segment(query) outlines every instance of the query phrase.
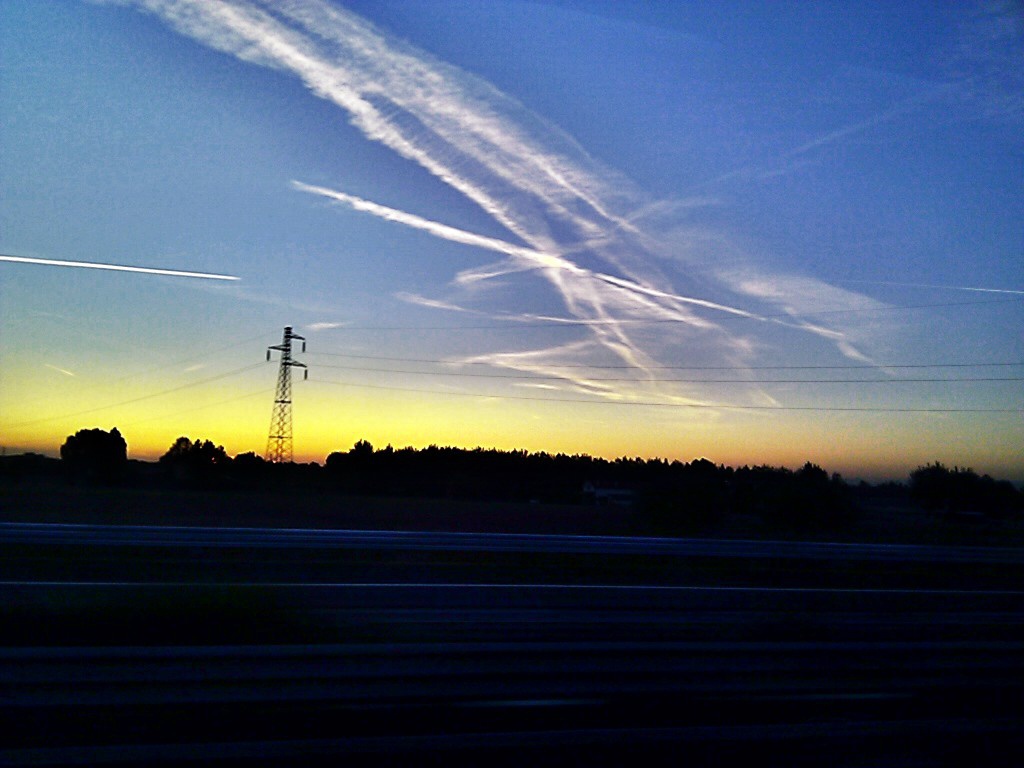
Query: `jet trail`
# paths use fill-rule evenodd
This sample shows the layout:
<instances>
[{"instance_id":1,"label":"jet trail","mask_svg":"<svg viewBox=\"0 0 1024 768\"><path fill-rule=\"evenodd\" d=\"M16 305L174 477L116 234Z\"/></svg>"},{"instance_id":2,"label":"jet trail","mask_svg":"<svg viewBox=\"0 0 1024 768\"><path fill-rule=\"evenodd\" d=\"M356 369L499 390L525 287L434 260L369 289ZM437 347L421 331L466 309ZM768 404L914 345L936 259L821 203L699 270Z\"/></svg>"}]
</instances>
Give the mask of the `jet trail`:
<instances>
[{"instance_id":1,"label":"jet trail","mask_svg":"<svg viewBox=\"0 0 1024 768\"><path fill-rule=\"evenodd\" d=\"M41 265L128 272L191 278L234 281L241 280L236 276L220 274L166 269L90 262L23 257L8 255L0 255L0 261Z\"/></svg>"},{"instance_id":2,"label":"jet trail","mask_svg":"<svg viewBox=\"0 0 1024 768\"><path fill-rule=\"evenodd\" d=\"M769 291L761 274L753 291L744 289L752 281L720 266L712 253L695 262L679 258L700 244L674 242L674 230L641 228L635 214L651 210L650 197L625 177L596 161L571 137L494 86L393 37L350 10L323 0L132 0L134 4L154 14L185 35L249 63L282 71L300 79L311 93L338 106L366 139L383 145L464 196L509 233L508 239L483 236L326 188L293 181L293 187L447 240L500 253L504 261L458 272L452 285L462 289L515 274L538 278L561 299L568 314L585 326L591 338L578 349L558 346L524 353L493 353L492 364L515 368L526 365L548 366L583 388L594 384L558 366L561 356L576 355L572 362L623 361L637 369L637 392L649 393L648 373L659 357L686 346L687 354L746 361L759 346L757 340L722 327L717 313L764 321L766 306L782 306L795 318L808 297L790 295L786 288L816 289L818 300L841 306L863 298L811 279L798 282L776 274ZM790 326L827 341L843 354L863 360L850 333L797 323ZM679 289L665 273L682 264L692 267L680 275L687 289ZM756 311L729 306L735 296L746 305L755 300ZM494 315L526 317L522 310ZM608 396L631 396L624 387ZM706 299L693 295L713 291Z\"/></svg>"},{"instance_id":3,"label":"jet trail","mask_svg":"<svg viewBox=\"0 0 1024 768\"><path fill-rule=\"evenodd\" d=\"M44 367L51 369L69 377L75 377L76 374L68 370L48 363L44 363Z\"/></svg>"},{"instance_id":4,"label":"jet trail","mask_svg":"<svg viewBox=\"0 0 1024 768\"><path fill-rule=\"evenodd\" d=\"M636 300L644 297L692 305L754 319L761 319L755 314L733 307L702 299L662 291L628 280L582 268L561 256L513 244L503 240L480 235L338 191L293 180L293 187L298 190L320 195L351 206L355 210L363 212L431 234L441 239L499 252L525 263L519 270L548 268L565 270L578 277L589 277L627 293L633 293Z\"/></svg>"},{"instance_id":5,"label":"jet trail","mask_svg":"<svg viewBox=\"0 0 1024 768\"><path fill-rule=\"evenodd\" d=\"M563 268L569 268L570 262L560 261L556 256L498 239L472 233L438 222L338 191L293 180L292 184L295 189L323 196L338 202L346 204L355 210L371 214L380 218L426 232L440 238L454 242L498 252L513 257L533 262L538 266L549 266Z\"/></svg>"},{"instance_id":6,"label":"jet trail","mask_svg":"<svg viewBox=\"0 0 1024 768\"><path fill-rule=\"evenodd\" d=\"M880 281L856 280L850 280L846 281L841 281L846 283L880 285L903 287L910 287L975 292L996 293L1020 295L1024 295L1024 290L974 287L931 284L904 282Z\"/></svg>"}]
</instances>

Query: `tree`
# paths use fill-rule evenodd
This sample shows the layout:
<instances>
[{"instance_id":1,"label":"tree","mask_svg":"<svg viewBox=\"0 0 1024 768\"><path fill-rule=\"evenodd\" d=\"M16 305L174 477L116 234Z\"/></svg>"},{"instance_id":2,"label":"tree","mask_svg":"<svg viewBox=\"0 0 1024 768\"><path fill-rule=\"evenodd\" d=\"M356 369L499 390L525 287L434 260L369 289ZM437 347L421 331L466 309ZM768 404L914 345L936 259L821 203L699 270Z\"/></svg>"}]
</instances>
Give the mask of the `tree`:
<instances>
[{"instance_id":1,"label":"tree","mask_svg":"<svg viewBox=\"0 0 1024 768\"><path fill-rule=\"evenodd\" d=\"M160 464L172 472L175 478L196 484L207 485L222 474L222 470L230 464L231 460L224 448L208 440L197 440L193 442L188 438L183 436L178 438L159 460Z\"/></svg>"},{"instance_id":2,"label":"tree","mask_svg":"<svg viewBox=\"0 0 1024 768\"><path fill-rule=\"evenodd\" d=\"M253 452L245 452L235 456L231 462L229 476L235 481L250 485L267 482L274 465Z\"/></svg>"},{"instance_id":3,"label":"tree","mask_svg":"<svg viewBox=\"0 0 1024 768\"><path fill-rule=\"evenodd\" d=\"M919 467L910 474L910 491L912 499L928 510L954 512L980 512L993 517L999 517L1020 512L1024 504L1024 496L1007 481L996 481L988 475L980 476L970 468L963 468L955 466L951 469L938 462Z\"/></svg>"},{"instance_id":4,"label":"tree","mask_svg":"<svg viewBox=\"0 0 1024 768\"><path fill-rule=\"evenodd\" d=\"M127 466L127 443L115 426L108 432L97 428L80 430L66 439L60 450L61 459L76 478L102 482L109 482L121 479Z\"/></svg>"},{"instance_id":5,"label":"tree","mask_svg":"<svg viewBox=\"0 0 1024 768\"><path fill-rule=\"evenodd\" d=\"M208 440L204 441L197 440L193 443L188 437L179 437L159 460L162 463L168 464L185 463L198 466L213 466L224 465L231 462L223 446L218 446Z\"/></svg>"},{"instance_id":6,"label":"tree","mask_svg":"<svg viewBox=\"0 0 1024 768\"><path fill-rule=\"evenodd\" d=\"M387 452L381 451L375 452L373 446L369 441L360 439L346 452L334 451L326 458L325 467L332 483L346 491L359 493L376 492L383 490L380 480L382 473L381 466L384 461L391 458L394 452L389 446Z\"/></svg>"},{"instance_id":7,"label":"tree","mask_svg":"<svg viewBox=\"0 0 1024 768\"><path fill-rule=\"evenodd\" d=\"M246 452L241 454L236 455L232 463L237 470L241 470L248 473L257 473L263 471L268 462L260 456L252 452Z\"/></svg>"},{"instance_id":8,"label":"tree","mask_svg":"<svg viewBox=\"0 0 1024 768\"><path fill-rule=\"evenodd\" d=\"M372 443L366 440L361 439L356 442L350 450L349 453L351 456L359 458L363 460L368 460L373 456L374 450Z\"/></svg>"},{"instance_id":9,"label":"tree","mask_svg":"<svg viewBox=\"0 0 1024 768\"><path fill-rule=\"evenodd\" d=\"M952 500L950 492L951 478L953 472L939 462L922 466L911 472L909 477L911 498L928 510L937 510L949 505Z\"/></svg>"}]
</instances>

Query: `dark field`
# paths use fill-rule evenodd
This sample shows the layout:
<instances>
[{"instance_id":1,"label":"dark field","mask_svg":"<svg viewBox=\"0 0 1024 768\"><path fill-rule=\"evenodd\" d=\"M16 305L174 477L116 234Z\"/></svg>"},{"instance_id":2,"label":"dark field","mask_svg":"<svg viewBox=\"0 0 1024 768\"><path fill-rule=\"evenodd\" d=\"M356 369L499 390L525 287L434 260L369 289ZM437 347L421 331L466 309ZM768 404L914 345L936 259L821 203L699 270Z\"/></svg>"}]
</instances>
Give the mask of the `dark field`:
<instances>
[{"instance_id":1,"label":"dark field","mask_svg":"<svg viewBox=\"0 0 1024 768\"><path fill-rule=\"evenodd\" d=\"M107 524L188 525L415 530L614 534L631 532L637 525L635 518L621 509L598 509L576 505L536 505L508 502L482 503L458 500L377 498L306 492L294 489L264 492L248 491L192 491L173 488L110 488L68 485L60 480L0 485L0 505L3 520L25 522L73 522Z\"/></svg>"},{"instance_id":2,"label":"dark field","mask_svg":"<svg viewBox=\"0 0 1024 768\"><path fill-rule=\"evenodd\" d=\"M263 491L216 491L186 490L174 487L109 487L69 484L58 478L27 478L20 482L0 477L0 521L30 522L249 527L267 527L577 534L582 535L659 535L665 533L644 508L426 498L371 497L295 488ZM730 515L686 527L678 534L703 538L784 539L919 544L1024 546L1024 520L948 515L921 510L906 502L869 499L855 504L851 512L828 526L778 526L749 515Z\"/></svg>"},{"instance_id":3,"label":"dark field","mask_svg":"<svg viewBox=\"0 0 1024 768\"><path fill-rule=\"evenodd\" d=\"M654 537L642 511L616 508L363 498L329 494L206 492L175 489L75 487L54 481L3 485L0 530L0 678L4 679L2 765L521 765L726 764L876 766L1016 765L1024 744L1024 556L1014 522L946 519L909 509L862 511L839 528L787 533L748 519L725 519L694 538Z\"/></svg>"}]
</instances>

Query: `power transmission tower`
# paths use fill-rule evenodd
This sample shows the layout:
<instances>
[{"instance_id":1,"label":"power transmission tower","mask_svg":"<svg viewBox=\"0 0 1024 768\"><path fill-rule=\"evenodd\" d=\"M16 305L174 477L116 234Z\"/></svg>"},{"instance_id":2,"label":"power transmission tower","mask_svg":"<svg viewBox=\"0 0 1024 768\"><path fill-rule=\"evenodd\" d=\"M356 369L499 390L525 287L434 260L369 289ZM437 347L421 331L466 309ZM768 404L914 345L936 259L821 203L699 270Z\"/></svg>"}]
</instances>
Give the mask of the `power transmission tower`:
<instances>
[{"instance_id":1,"label":"power transmission tower","mask_svg":"<svg viewBox=\"0 0 1024 768\"><path fill-rule=\"evenodd\" d=\"M266 455L268 461L276 463L290 463L293 459L291 395L291 368L297 366L304 369L304 378L308 378L308 369L304 364L292 359L292 340L302 341L302 352L306 351L305 338L292 332L292 327L286 326L282 344L268 347L266 360L271 361L271 350L279 350L281 354L276 393L268 437Z\"/></svg>"}]
</instances>

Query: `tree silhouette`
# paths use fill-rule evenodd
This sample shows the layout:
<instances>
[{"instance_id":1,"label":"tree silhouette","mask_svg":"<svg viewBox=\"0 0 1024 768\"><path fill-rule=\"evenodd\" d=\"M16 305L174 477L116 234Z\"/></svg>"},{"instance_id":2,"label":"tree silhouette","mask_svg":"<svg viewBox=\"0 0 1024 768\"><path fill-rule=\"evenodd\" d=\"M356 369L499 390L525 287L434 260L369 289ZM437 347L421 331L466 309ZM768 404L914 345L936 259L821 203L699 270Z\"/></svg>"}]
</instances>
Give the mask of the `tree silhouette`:
<instances>
[{"instance_id":1,"label":"tree silhouette","mask_svg":"<svg viewBox=\"0 0 1024 768\"><path fill-rule=\"evenodd\" d=\"M938 462L919 467L910 474L910 488L911 498L926 509L934 511L959 512L979 512L992 517L1000 517L1020 512L1024 506L1024 495L1007 481L996 481L987 474L980 476L970 468L955 467L951 469Z\"/></svg>"},{"instance_id":2,"label":"tree silhouette","mask_svg":"<svg viewBox=\"0 0 1024 768\"><path fill-rule=\"evenodd\" d=\"M194 442L186 437L179 437L170 448L160 459L161 463L185 463L211 466L227 464L230 460L224 448L216 445L208 440L202 441L198 440Z\"/></svg>"},{"instance_id":3,"label":"tree silhouette","mask_svg":"<svg viewBox=\"0 0 1024 768\"><path fill-rule=\"evenodd\" d=\"M169 471L176 480L203 486L210 485L223 474L223 470L230 464L231 460L223 447L216 445L209 440L197 440L193 442L189 438L182 436L177 439L163 456L159 459L159 463Z\"/></svg>"},{"instance_id":4,"label":"tree silhouette","mask_svg":"<svg viewBox=\"0 0 1024 768\"><path fill-rule=\"evenodd\" d=\"M61 459L75 478L101 482L111 482L123 477L127 463L127 443L115 426L108 432L97 428L80 430L66 439L60 450Z\"/></svg>"}]
</instances>

